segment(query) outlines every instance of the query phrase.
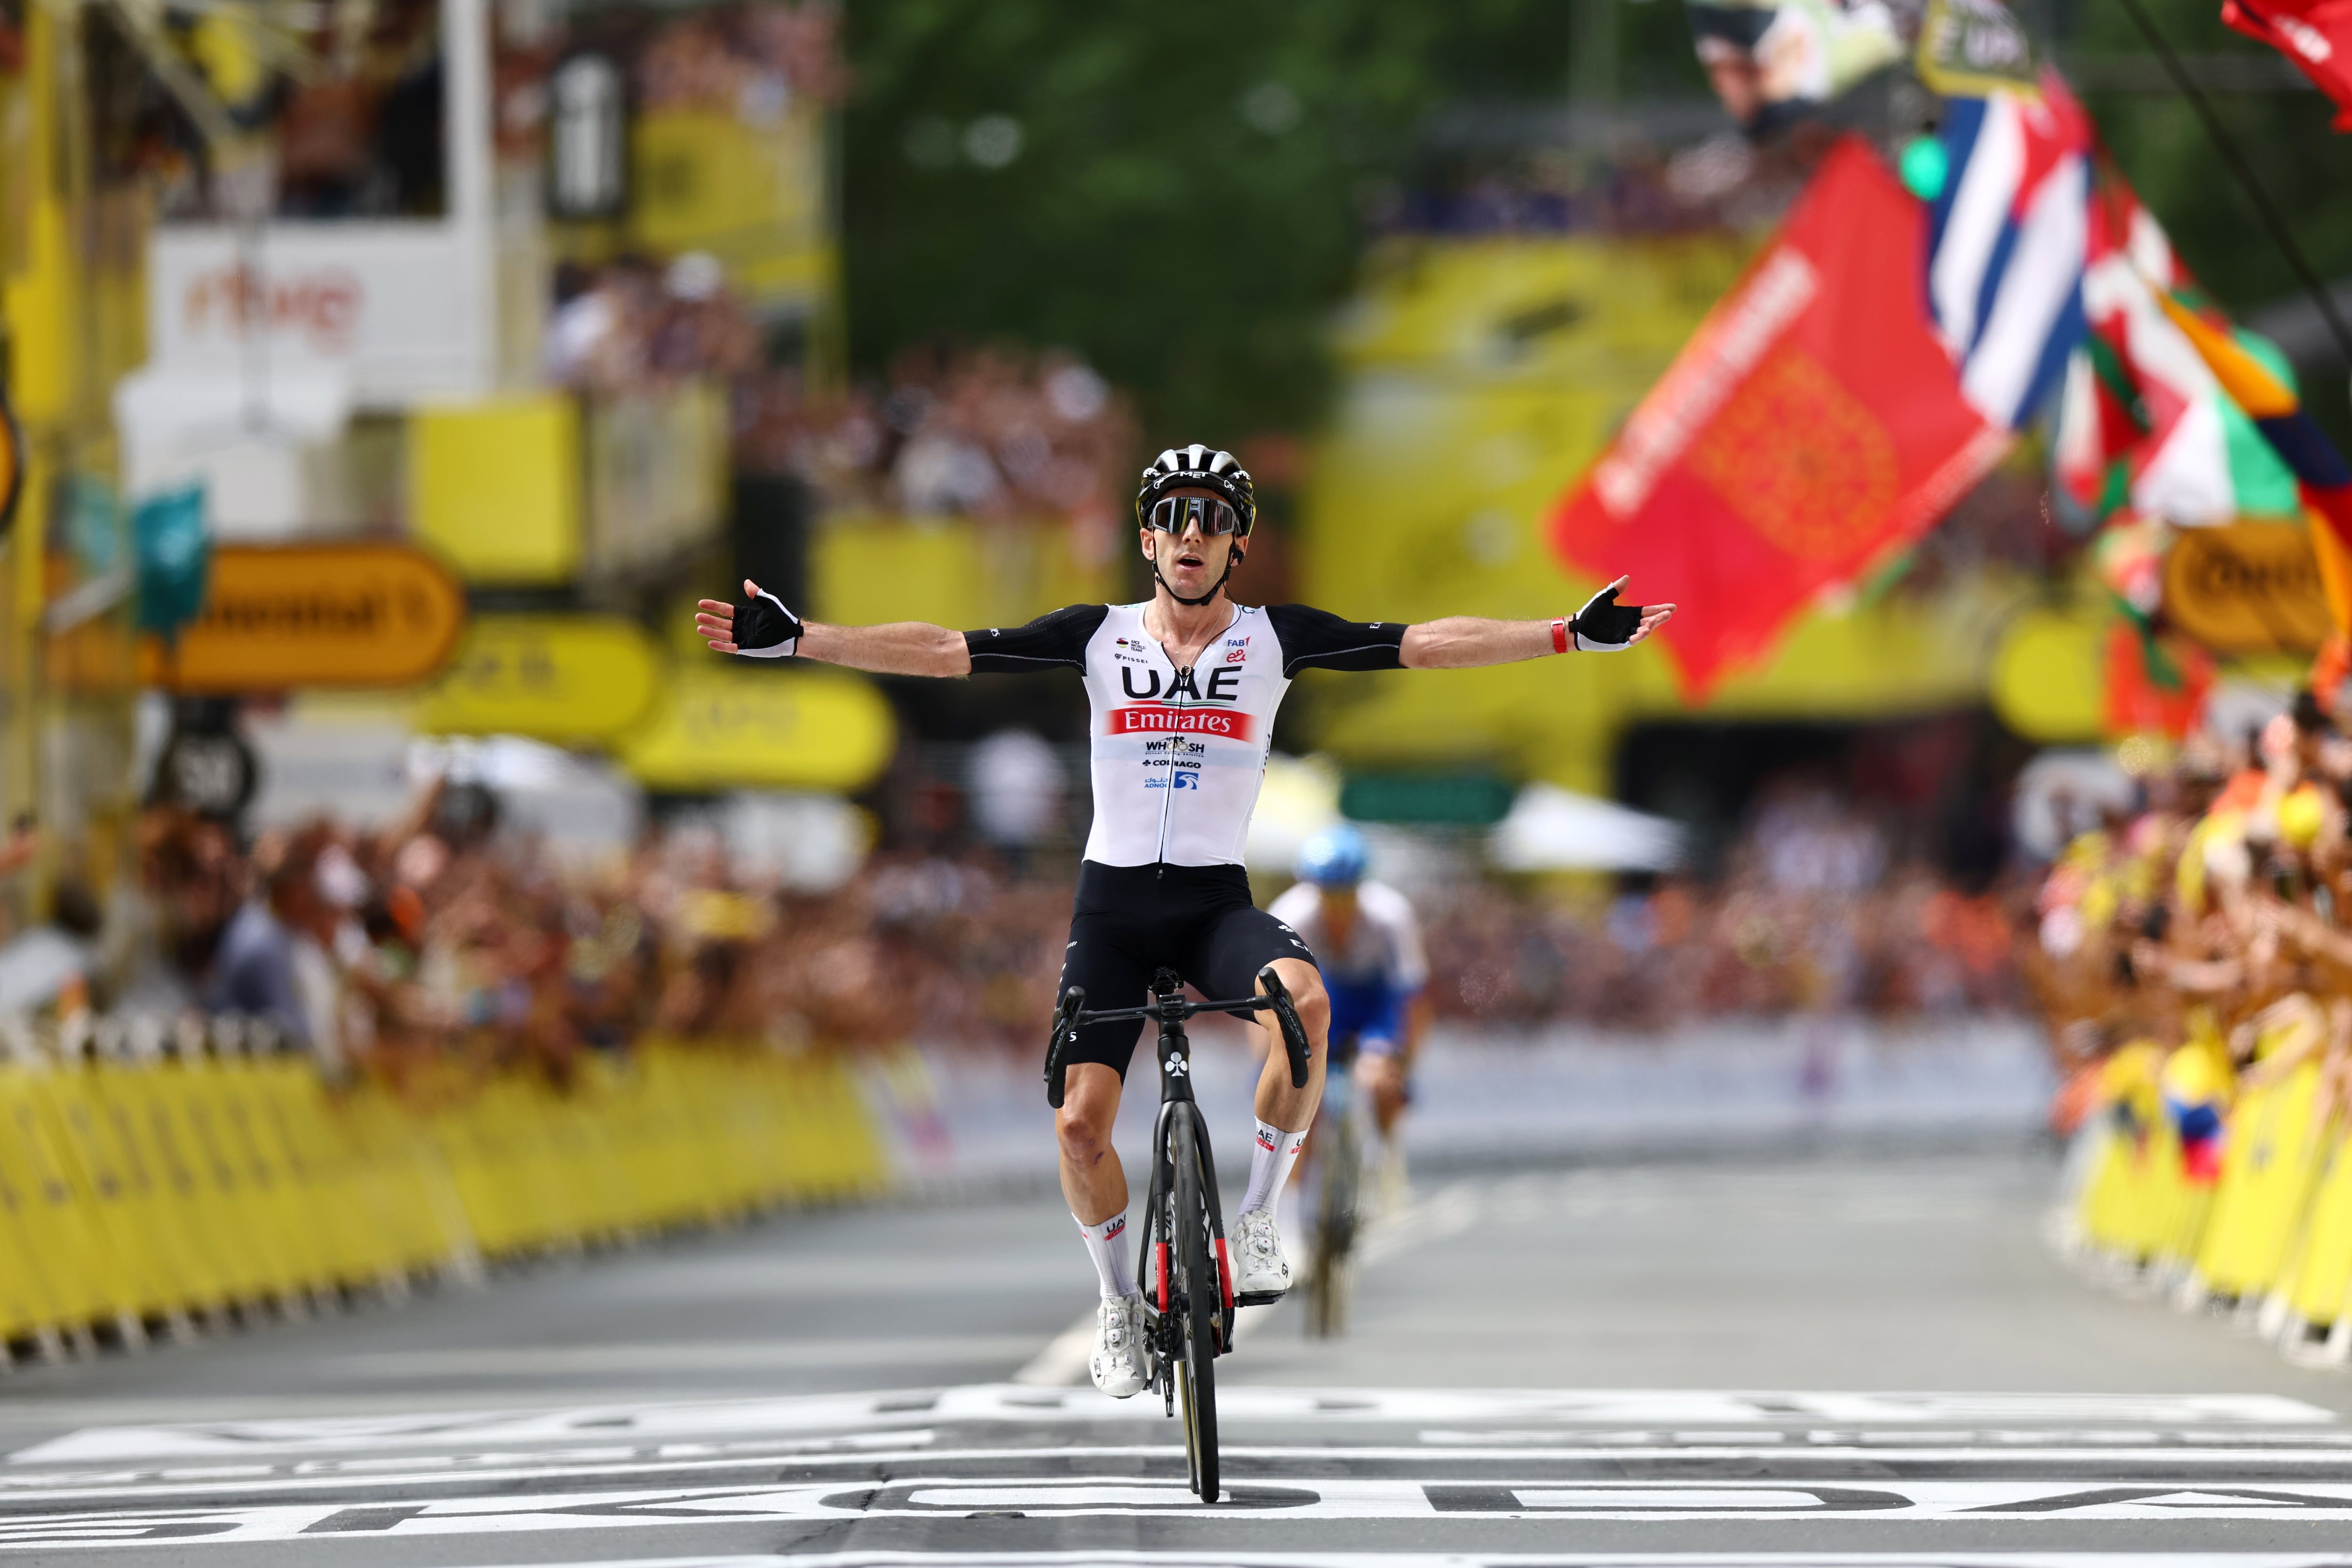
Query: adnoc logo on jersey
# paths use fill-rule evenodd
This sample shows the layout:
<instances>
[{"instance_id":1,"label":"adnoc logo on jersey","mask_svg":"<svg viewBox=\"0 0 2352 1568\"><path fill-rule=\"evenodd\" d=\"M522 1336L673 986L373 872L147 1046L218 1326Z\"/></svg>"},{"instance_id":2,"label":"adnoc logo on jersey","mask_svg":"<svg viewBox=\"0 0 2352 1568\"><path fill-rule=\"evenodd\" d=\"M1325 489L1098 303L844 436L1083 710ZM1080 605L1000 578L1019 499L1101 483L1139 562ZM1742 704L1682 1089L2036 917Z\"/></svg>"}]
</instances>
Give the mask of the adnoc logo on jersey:
<instances>
[{"instance_id":1,"label":"adnoc logo on jersey","mask_svg":"<svg viewBox=\"0 0 2352 1568\"><path fill-rule=\"evenodd\" d=\"M1197 733L1240 741L1250 741L1254 720L1251 714L1229 710L1150 705L1113 708L1105 714L1106 735L1146 733Z\"/></svg>"}]
</instances>

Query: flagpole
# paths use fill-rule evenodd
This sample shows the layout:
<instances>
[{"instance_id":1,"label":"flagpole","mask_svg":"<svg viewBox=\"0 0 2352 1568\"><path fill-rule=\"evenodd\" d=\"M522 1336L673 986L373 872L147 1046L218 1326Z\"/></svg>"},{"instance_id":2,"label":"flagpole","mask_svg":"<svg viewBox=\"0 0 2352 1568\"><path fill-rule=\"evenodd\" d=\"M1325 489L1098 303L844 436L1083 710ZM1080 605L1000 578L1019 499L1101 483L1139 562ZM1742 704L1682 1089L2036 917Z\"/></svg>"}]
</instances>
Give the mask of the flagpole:
<instances>
[{"instance_id":1,"label":"flagpole","mask_svg":"<svg viewBox=\"0 0 2352 1568\"><path fill-rule=\"evenodd\" d=\"M2281 215L2251 166L2224 130L2209 100L2137 0L2121 2L2158 58L2168 76L2200 117L2204 129L2326 321L2340 350L2352 360L2352 329L2337 310L2335 300L2296 243Z\"/></svg>"}]
</instances>

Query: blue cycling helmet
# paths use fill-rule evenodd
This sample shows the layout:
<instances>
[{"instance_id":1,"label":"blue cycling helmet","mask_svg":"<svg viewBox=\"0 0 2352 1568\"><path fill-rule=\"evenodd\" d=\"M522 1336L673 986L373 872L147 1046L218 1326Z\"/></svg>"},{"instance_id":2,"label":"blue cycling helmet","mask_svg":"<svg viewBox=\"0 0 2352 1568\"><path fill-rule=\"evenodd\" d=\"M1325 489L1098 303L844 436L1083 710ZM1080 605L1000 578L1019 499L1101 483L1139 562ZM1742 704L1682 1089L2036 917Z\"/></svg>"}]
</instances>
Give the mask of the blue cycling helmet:
<instances>
[{"instance_id":1,"label":"blue cycling helmet","mask_svg":"<svg viewBox=\"0 0 2352 1568\"><path fill-rule=\"evenodd\" d=\"M1368 848L1360 831L1350 826L1341 825L1318 833L1303 847L1297 864L1297 879L1321 888L1351 887L1363 879L1368 861Z\"/></svg>"}]
</instances>

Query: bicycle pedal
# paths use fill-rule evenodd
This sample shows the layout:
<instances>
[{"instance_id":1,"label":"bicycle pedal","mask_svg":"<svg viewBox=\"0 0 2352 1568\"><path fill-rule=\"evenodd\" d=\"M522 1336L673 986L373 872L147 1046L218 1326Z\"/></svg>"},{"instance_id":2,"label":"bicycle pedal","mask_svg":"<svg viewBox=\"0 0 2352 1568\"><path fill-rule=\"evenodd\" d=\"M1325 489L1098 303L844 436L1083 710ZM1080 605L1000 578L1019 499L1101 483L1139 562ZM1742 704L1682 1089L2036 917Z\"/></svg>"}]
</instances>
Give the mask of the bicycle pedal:
<instances>
[{"instance_id":1,"label":"bicycle pedal","mask_svg":"<svg viewBox=\"0 0 2352 1568\"><path fill-rule=\"evenodd\" d=\"M1279 1301L1286 1293L1286 1291L1249 1291L1238 1293L1235 1299L1238 1306L1269 1305Z\"/></svg>"}]
</instances>

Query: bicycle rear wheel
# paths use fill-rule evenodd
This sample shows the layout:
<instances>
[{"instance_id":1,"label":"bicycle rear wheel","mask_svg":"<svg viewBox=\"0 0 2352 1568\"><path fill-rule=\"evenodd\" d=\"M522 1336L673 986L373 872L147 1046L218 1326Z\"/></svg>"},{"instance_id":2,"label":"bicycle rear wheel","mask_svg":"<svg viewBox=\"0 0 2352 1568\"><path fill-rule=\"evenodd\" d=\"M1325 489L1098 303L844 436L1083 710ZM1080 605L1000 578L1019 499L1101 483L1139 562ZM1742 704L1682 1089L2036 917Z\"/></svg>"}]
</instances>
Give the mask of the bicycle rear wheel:
<instances>
[{"instance_id":1,"label":"bicycle rear wheel","mask_svg":"<svg viewBox=\"0 0 2352 1568\"><path fill-rule=\"evenodd\" d=\"M1170 1305L1181 1314L1178 1327L1179 1382L1192 1488L1204 1503L1219 1498L1218 1440L1213 1364L1216 1348L1216 1315L1223 1306L1221 1284L1208 1242L1206 1177L1190 1115L1171 1117L1170 1158L1173 1172L1171 1241L1176 1278Z\"/></svg>"}]
</instances>

